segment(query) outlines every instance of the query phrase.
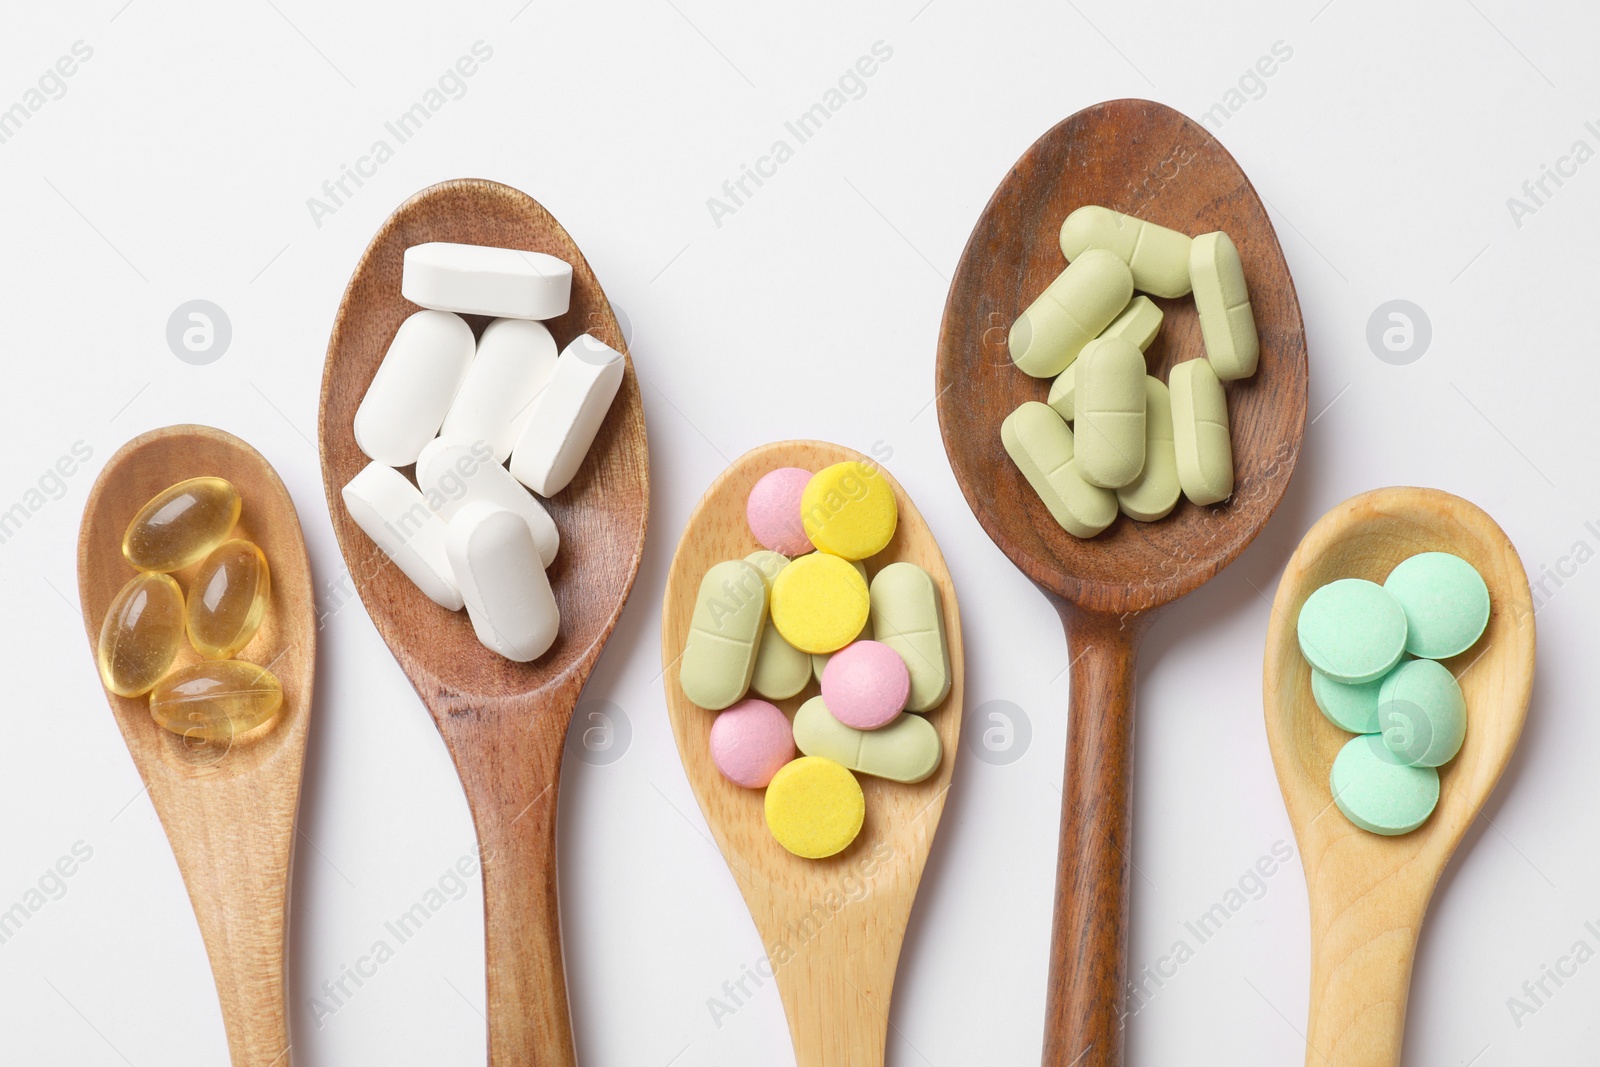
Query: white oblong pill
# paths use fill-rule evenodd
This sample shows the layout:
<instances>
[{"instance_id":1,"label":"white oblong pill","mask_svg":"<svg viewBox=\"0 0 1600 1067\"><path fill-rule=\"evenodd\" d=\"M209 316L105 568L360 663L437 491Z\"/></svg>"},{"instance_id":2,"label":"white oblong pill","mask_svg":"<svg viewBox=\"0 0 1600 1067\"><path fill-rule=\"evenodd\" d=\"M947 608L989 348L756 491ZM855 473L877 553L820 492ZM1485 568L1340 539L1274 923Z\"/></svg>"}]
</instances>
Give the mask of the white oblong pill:
<instances>
[{"instance_id":1,"label":"white oblong pill","mask_svg":"<svg viewBox=\"0 0 1600 1067\"><path fill-rule=\"evenodd\" d=\"M544 253L469 244L430 242L405 249L401 295L422 307L445 311L486 315L497 318L550 319L565 314L569 308L573 268L561 259Z\"/></svg>"},{"instance_id":2,"label":"white oblong pill","mask_svg":"<svg viewBox=\"0 0 1600 1067\"><path fill-rule=\"evenodd\" d=\"M424 448L416 464L417 482L430 507L448 522L467 504L482 501L492 503L518 514L528 526L538 551L542 566L549 567L559 548L559 531L544 507L495 460L485 444L442 435Z\"/></svg>"},{"instance_id":3,"label":"white oblong pill","mask_svg":"<svg viewBox=\"0 0 1600 1067\"><path fill-rule=\"evenodd\" d=\"M374 460L341 489L341 496L351 517L377 546L429 599L454 612L464 606L446 552L446 524L429 507L421 492L396 470Z\"/></svg>"},{"instance_id":4,"label":"white oblong pill","mask_svg":"<svg viewBox=\"0 0 1600 1067\"><path fill-rule=\"evenodd\" d=\"M496 463L505 463L528 420L536 397L549 380L557 358L557 348L549 331L541 322L518 319L496 319L488 324L478 342L476 355L442 423L441 435L488 442Z\"/></svg>"},{"instance_id":5,"label":"white oblong pill","mask_svg":"<svg viewBox=\"0 0 1600 1067\"><path fill-rule=\"evenodd\" d=\"M512 453L510 471L519 481L544 497L552 496L566 487L575 476L600 427L624 377L625 359L620 353L585 333L569 344L557 360L551 378L535 403L529 422Z\"/></svg>"},{"instance_id":6,"label":"white oblong pill","mask_svg":"<svg viewBox=\"0 0 1600 1067\"><path fill-rule=\"evenodd\" d=\"M489 649L513 661L528 662L543 654L553 644L559 629L559 609L526 522L514 512L483 500L463 506L449 522L445 550L478 639Z\"/></svg>"},{"instance_id":7,"label":"white oblong pill","mask_svg":"<svg viewBox=\"0 0 1600 1067\"><path fill-rule=\"evenodd\" d=\"M395 468L413 464L424 446L435 436L473 360L475 344L471 329L459 316L443 311L423 310L408 317L398 329L355 414L353 430L357 445L369 458Z\"/></svg>"}]
</instances>

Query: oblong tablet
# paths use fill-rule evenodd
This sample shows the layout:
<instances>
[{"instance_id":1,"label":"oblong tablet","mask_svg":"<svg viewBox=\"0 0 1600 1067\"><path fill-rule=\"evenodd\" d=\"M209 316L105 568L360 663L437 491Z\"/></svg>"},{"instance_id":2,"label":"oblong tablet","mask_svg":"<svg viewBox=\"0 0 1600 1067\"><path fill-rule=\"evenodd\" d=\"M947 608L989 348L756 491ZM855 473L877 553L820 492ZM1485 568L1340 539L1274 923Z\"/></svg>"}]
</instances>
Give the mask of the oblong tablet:
<instances>
[{"instance_id":1,"label":"oblong tablet","mask_svg":"<svg viewBox=\"0 0 1600 1067\"><path fill-rule=\"evenodd\" d=\"M1408 626L1406 650L1414 655L1434 659L1446 659L1462 653L1476 643L1486 627L1490 612L1490 596L1484 580L1472 565L1455 555L1441 552L1427 552L1412 556L1393 568L1383 585L1399 602L1406 615Z\"/></svg>"},{"instance_id":2,"label":"oblong tablet","mask_svg":"<svg viewBox=\"0 0 1600 1067\"><path fill-rule=\"evenodd\" d=\"M528 662L543 654L554 642L559 631L560 612L532 535L522 515L484 500L464 505L449 522L446 541L447 555L478 640L491 650L513 661Z\"/></svg>"},{"instance_id":3,"label":"oblong tablet","mask_svg":"<svg viewBox=\"0 0 1600 1067\"><path fill-rule=\"evenodd\" d=\"M1335 759L1330 774L1330 788L1334 803L1353 824L1372 833L1388 836L1404 835L1422 825L1437 806L1440 793L1439 773L1433 768L1405 766L1387 749L1380 734L1366 734L1349 739Z\"/></svg>"},{"instance_id":4,"label":"oblong tablet","mask_svg":"<svg viewBox=\"0 0 1600 1067\"><path fill-rule=\"evenodd\" d=\"M1161 519L1173 510L1181 494L1175 447L1175 434L1169 390L1159 379L1147 375L1145 379L1146 427L1144 465L1138 477L1116 491L1119 507L1123 513L1138 521L1151 522Z\"/></svg>"},{"instance_id":5,"label":"oblong tablet","mask_svg":"<svg viewBox=\"0 0 1600 1067\"><path fill-rule=\"evenodd\" d=\"M1100 337L1119 336L1132 342L1142 351L1147 351L1157 335L1164 316L1160 308L1146 296L1137 295L1102 333Z\"/></svg>"},{"instance_id":6,"label":"oblong tablet","mask_svg":"<svg viewBox=\"0 0 1600 1067\"><path fill-rule=\"evenodd\" d=\"M762 631L750 685L754 692L770 700L781 700L797 695L811 679L812 665L810 656L790 645L774 625L766 625ZM761 550L746 557L746 561L760 570L768 588L769 606L772 580L790 561L784 556L772 550Z\"/></svg>"},{"instance_id":7,"label":"oblong tablet","mask_svg":"<svg viewBox=\"0 0 1600 1067\"><path fill-rule=\"evenodd\" d=\"M1100 334L1127 305L1133 294L1133 279L1126 264L1116 254L1100 249L1090 249L1073 261L1012 324L1008 339L1009 352L1016 367L1035 377L1055 377L1074 361L1085 344Z\"/></svg>"},{"instance_id":8,"label":"oblong tablet","mask_svg":"<svg viewBox=\"0 0 1600 1067\"><path fill-rule=\"evenodd\" d=\"M341 496L350 516L376 545L430 600L452 611L464 607L446 552L446 523L429 508L423 494L395 469L374 460L341 489Z\"/></svg>"},{"instance_id":9,"label":"oblong tablet","mask_svg":"<svg viewBox=\"0 0 1600 1067\"><path fill-rule=\"evenodd\" d=\"M464 438L470 443L485 442L493 453L496 464L505 462L529 421L536 397L548 382L557 359L557 348L549 331L541 322L517 319L496 319L487 325L477 343L476 354L440 428L441 435Z\"/></svg>"},{"instance_id":10,"label":"oblong tablet","mask_svg":"<svg viewBox=\"0 0 1600 1067\"><path fill-rule=\"evenodd\" d=\"M1226 233L1218 231L1192 239L1190 256L1190 270L1196 307L1208 359L1220 380L1236 380L1254 375L1259 359L1259 340L1238 250Z\"/></svg>"},{"instance_id":11,"label":"oblong tablet","mask_svg":"<svg viewBox=\"0 0 1600 1067\"><path fill-rule=\"evenodd\" d=\"M910 675L910 691L906 703L906 711L929 712L943 702L951 686L951 670L939 587L925 570L913 563L902 561L886 565L873 577L870 587L871 620L869 626L874 639L896 651L905 662Z\"/></svg>"},{"instance_id":12,"label":"oblong tablet","mask_svg":"<svg viewBox=\"0 0 1600 1067\"><path fill-rule=\"evenodd\" d=\"M542 566L549 567L559 549L559 530L541 503L500 465L482 441L468 443L467 439L442 436L427 444L416 462L416 481L429 506L448 522L467 504L477 502L493 503L515 513L525 521L534 540Z\"/></svg>"},{"instance_id":13,"label":"oblong tablet","mask_svg":"<svg viewBox=\"0 0 1600 1067\"><path fill-rule=\"evenodd\" d=\"M1086 249L1097 248L1113 252L1129 266L1135 289L1166 298L1182 297L1190 292L1190 238L1184 234L1104 207L1091 205L1075 209L1062 223L1059 238L1060 246L1067 259L1075 261Z\"/></svg>"},{"instance_id":14,"label":"oblong tablet","mask_svg":"<svg viewBox=\"0 0 1600 1067\"><path fill-rule=\"evenodd\" d=\"M1463 743L1466 730L1466 703L1459 685L1449 669L1432 659L1416 659L1399 665L1381 680L1377 719L1386 747L1403 762L1415 766L1438 767L1454 758Z\"/></svg>"},{"instance_id":15,"label":"oblong tablet","mask_svg":"<svg viewBox=\"0 0 1600 1067\"><path fill-rule=\"evenodd\" d=\"M471 329L459 316L444 311L424 310L407 317L398 329L354 416L354 437L362 452L372 459L394 468L414 464L423 447L436 435L470 367L476 346Z\"/></svg>"},{"instance_id":16,"label":"oblong tablet","mask_svg":"<svg viewBox=\"0 0 1600 1067\"><path fill-rule=\"evenodd\" d=\"M1076 382L1074 435L1076 464L1085 481L1104 488L1118 489L1134 481L1143 469L1146 437L1146 369L1143 354L1133 342L1116 336L1098 338L1086 345L1074 365Z\"/></svg>"},{"instance_id":17,"label":"oblong tablet","mask_svg":"<svg viewBox=\"0 0 1600 1067\"><path fill-rule=\"evenodd\" d=\"M1297 640L1303 655L1312 666L1335 680L1356 686L1380 678L1399 662L1405 649L1407 626L1404 613L1395 598L1381 586L1363 579L1345 578L1321 586L1306 599L1296 621Z\"/></svg>"},{"instance_id":18,"label":"oblong tablet","mask_svg":"<svg viewBox=\"0 0 1600 1067\"><path fill-rule=\"evenodd\" d=\"M545 253L448 242L430 242L405 249L401 290L404 297L422 307L444 311L487 315L496 318L551 319L565 314L569 307L573 268L564 261Z\"/></svg>"},{"instance_id":19,"label":"oblong tablet","mask_svg":"<svg viewBox=\"0 0 1600 1067\"><path fill-rule=\"evenodd\" d=\"M1226 397L1220 381L1208 361L1196 359L1178 363L1169 373L1169 395L1174 427L1174 440L1178 478L1184 495L1195 504L1203 506L1224 501L1233 493L1234 475Z\"/></svg>"},{"instance_id":20,"label":"oblong tablet","mask_svg":"<svg viewBox=\"0 0 1600 1067\"><path fill-rule=\"evenodd\" d=\"M575 339L559 356L548 383L535 401L527 426L512 452L510 471L521 482L542 496L551 497L566 487L575 476L595 438L624 377L625 358L620 353L586 333Z\"/></svg>"},{"instance_id":21,"label":"oblong tablet","mask_svg":"<svg viewBox=\"0 0 1600 1067\"><path fill-rule=\"evenodd\" d=\"M816 696L802 704L793 721L793 740L804 755L830 759L853 771L908 784L924 781L936 771L942 758L942 746L938 733L928 720L918 715L903 715L886 727L869 731L853 728L841 722L829 710L823 697Z\"/></svg>"},{"instance_id":22,"label":"oblong tablet","mask_svg":"<svg viewBox=\"0 0 1600 1067\"><path fill-rule=\"evenodd\" d=\"M679 664L680 684L686 697L696 705L716 712L743 699L749 688L767 612L767 585L759 569L742 559L716 564L705 573L699 586L691 624Z\"/></svg>"},{"instance_id":23,"label":"oblong tablet","mask_svg":"<svg viewBox=\"0 0 1600 1067\"><path fill-rule=\"evenodd\" d=\"M1009 455L1055 519L1068 533L1081 538L1093 537L1110 525L1117 515L1116 495L1110 490L1090 485L1075 466L1073 433L1054 410L1040 402L1025 402L1002 423L1002 441Z\"/></svg>"}]
</instances>

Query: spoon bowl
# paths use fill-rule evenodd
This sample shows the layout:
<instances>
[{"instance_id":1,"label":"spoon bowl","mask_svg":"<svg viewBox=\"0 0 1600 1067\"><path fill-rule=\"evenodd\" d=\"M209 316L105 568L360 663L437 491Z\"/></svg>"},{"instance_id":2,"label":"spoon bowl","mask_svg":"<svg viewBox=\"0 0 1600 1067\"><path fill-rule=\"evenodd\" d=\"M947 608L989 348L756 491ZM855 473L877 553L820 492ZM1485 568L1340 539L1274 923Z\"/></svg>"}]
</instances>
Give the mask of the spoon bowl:
<instances>
[{"instance_id":1,"label":"spoon bowl","mask_svg":"<svg viewBox=\"0 0 1600 1067\"><path fill-rule=\"evenodd\" d=\"M285 950L290 869L312 695L316 626L309 561L295 508L279 476L258 452L232 435L207 426L179 425L150 431L128 442L107 461L86 501L78 542L78 586L92 656L105 615L115 594L136 573L121 554L121 541L129 522L152 497L181 480L208 475L226 478L240 491L244 508L232 535L254 541L266 555L272 575L269 607L260 629L237 657L270 669L282 683L283 703L274 719L229 741L208 741L172 733L153 721L147 697L122 697L106 691L111 709L171 844L194 909L215 978L234 1067L288 1067L290 1043L286 1011ZM199 563L173 574L188 594ZM201 661L185 642L173 669Z\"/></svg>"},{"instance_id":2,"label":"spoon bowl","mask_svg":"<svg viewBox=\"0 0 1600 1067\"><path fill-rule=\"evenodd\" d=\"M980 524L1006 555L1049 596L1064 621L1072 657L1068 744L1044 1053L1045 1064L1089 1067L1122 1063L1129 879L1134 662L1137 643L1158 609L1197 588L1238 556L1271 517L1285 490L1301 449L1307 401L1307 358L1304 330L1291 278L1266 210L1238 164L1208 132L1176 111L1149 101L1120 99L1081 110L1046 133L1012 167L979 218L952 280L938 343L936 386L941 433L956 478ZM1012 364L1006 343L1010 324L1066 265L1058 244L1059 227L1071 210L1093 203L1193 235L1224 229L1239 248L1260 339L1260 366L1252 378L1227 383L1236 480L1233 495L1222 504L1200 508L1185 502L1159 523L1137 523L1123 516L1096 538L1080 541L1059 527L1004 450L999 426L1023 402L1045 399L1050 382L1031 378ZM1173 364L1206 354L1192 298L1155 299L1165 318L1147 357L1149 373L1165 380Z\"/></svg>"},{"instance_id":3,"label":"spoon bowl","mask_svg":"<svg viewBox=\"0 0 1600 1067\"><path fill-rule=\"evenodd\" d=\"M402 320L419 309L401 296L403 253L408 246L437 240L545 252L572 264L573 278L569 312L545 323L560 348L586 332L627 356L625 339L599 283L572 238L542 206L516 189L483 180L454 180L425 189L401 205L381 227L355 269L334 323L323 377L319 425L324 482L334 529L353 581L374 624L429 709L458 769L479 837L485 896L489 1062L495 1067L569 1067L575 1062L561 951L555 865L556 806L563 743L578 696L629 596L642 553L648 513L648 464L642 403L631 357L626 358L625 379L575 479L544 504L561 532L561 549L547 570L561 614L560 634L548 652L532 663L511 662L480 645L465 614L440 608L416 589L349 517L339 492L369 462L354 441L353 416ZM480 332L484 319L467 317Z\"/></svg>"},{"instance_id":4,"label":"spoon bowl","mask_svg":"<svg viewBox=\"0 0 1600 1067\"><path fill-rule=\"evenodd\" d=\"M1306 1063L1331 1067L1380 1067L1400 1064L1409 982L1418 933L1438 878L1505 769L1523 728L1532 687L1535 645L1534 611L1526 574L1511 541L1486 513L1465 500L1434 489L1395 487L1370 491L1339 504L1312 527L1291 558L1276 592L1266 644L1263 695L1269 746L1301 854L1310 898L1312 949L1311 1002ZM1473 564L1488 585L1492 610L1485 633L1471 649L1443 663L1457 676L1467 702L1468 729L1461 752L1441 769L1439 806L1419 829L1394 838L1371 834L1354 826L1335 808L1328 778L1334 758L1352 735L1339 730L1318 711L1310 691L1310 668L1300 653L1295 626L1301 607L1314 590L1338 578L1362 578L1381 583L1393 567L1413 554L1434 551L1450 552Z\"/></svg>"},{"instance_id":5,"label":"spoon bowl","mask_svg":"<svg viewBox=\"0 0 1600 1067\"><path fill-rule=\"evenodd\" d=\"M939 589L952 670L952 688L943 703L925 716L939 733L944 752L938 769L927 781L908 785L859 774L866 801L866 821L857 839L843 852L823 860L802 859L781 848L765 825L763 790L739 787L722 776L709 757L709 733L716 714L694 705L682 692L678 668L702 576L715 563L743 558L760 548L745 522L745 500L751 488L765 473L784 466L814 470L853 459L877 466L872 459L840 446L810 440L768 444L744 454L715 480L692 513L670 567L663 605L662 650L667 708L684 768L713 834L741 890L767 950L787 1016L799 1067L871 1067L884 1063L890 995L910 911L942 811L957 753L963 698L963 659L959 612L951 578L931 531L901 487L879 467L897 497L899 525L888 547L865 563L871 576L889 562L911 561L929 572ZM813 680L797 697L775 702L789 717L818 690Z\"/></svg>"}]
</instances>

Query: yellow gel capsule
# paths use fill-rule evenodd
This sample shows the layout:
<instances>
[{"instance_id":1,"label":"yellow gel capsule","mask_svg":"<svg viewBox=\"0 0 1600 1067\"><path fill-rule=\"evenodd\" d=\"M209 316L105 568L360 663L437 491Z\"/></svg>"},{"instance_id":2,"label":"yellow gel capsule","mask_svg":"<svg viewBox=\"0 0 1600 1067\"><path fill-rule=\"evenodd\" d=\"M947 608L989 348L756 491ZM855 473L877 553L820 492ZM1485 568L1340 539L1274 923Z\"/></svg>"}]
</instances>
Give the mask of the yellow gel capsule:
<instances>
[{"instance_id":1,"label":"yellow gel capsule","mask_svg":"<svg viewBox=\"0 0 1600 1067\"><path fill-rule=\"evenodd\" d=\"M765 817L770 831L779 844L801 858L820 859L840 853L856 839L864 823L865 803L863 791L852 773L834 760L815 756L803 756L783 766L768 785L764 800Z\"/></svg>"},{"instance_id":2,"label":"yellow gel capsule","mask_svg":"<svg viewBox=\"0 0 1600 1067\"><path fill-rule=\"evenodd\" d=\"M105 688L120 696L138 696L150 690L165 674L173 662L182 640L184 610L182 593L177 583L169 575L158 573L141 573L127 582L112 601L102 626L97 645L97 664Z\"/></svg>"},{"instance_id":3,"label":"yellow gel capsule","mask_svg":"<svg viewBox=\"0 0 1600 1067\"><path fill-rule=\"evenodd\" d=\"M881 472L875 466L857 461L848 461L832 465L816 473L806 485L801 498L802 521L808 538L821 551L852 561L869 558L887 546L897 528L898 508L894 492Z\"/></svg>"},{"instance_id":4,"label":"yellow gel capsule","mask_svg":"<svg viewBox=\"0 0 1600 1067\"><path fill-rule=\"evenodd\" d=\"M122 544L123 555L134 567L146 571L170 572L180 570L201 560L223 542L239 518L242 505L240 495L231 483L221 477L199 477L177 483L150 500L135 517L127 529Z\"/></svg>"},{"instance_id":5,"label":"yellow gel capsule","mask_svg":"<svg viewBox=\"0 0 1600 1067\"><path fill-rule=\"evenodd\" d=\"M271 719L281 707L283 695L280 681L265 668L240 660L218 660L198 663L175 672L160 682L150 694L150 708L153 719L163 728L186 737L204 741L224 740L253 729Z\"/></svg>"},{"instance_id":6,"label":"yellow gel capsule","mask_svg":"<svg viewBox=\"0 0 1600 1067\"><path fill-rule=\"evenodd\" d=\"M247 540L233 539L216 548L202 562L191 586L186 609L186 620L189 639L195 650L208 659L227 659L235 655L251 641L265 616L270 594L270 576L267 560L258 546Z\"/></svg>"}]
</instances>

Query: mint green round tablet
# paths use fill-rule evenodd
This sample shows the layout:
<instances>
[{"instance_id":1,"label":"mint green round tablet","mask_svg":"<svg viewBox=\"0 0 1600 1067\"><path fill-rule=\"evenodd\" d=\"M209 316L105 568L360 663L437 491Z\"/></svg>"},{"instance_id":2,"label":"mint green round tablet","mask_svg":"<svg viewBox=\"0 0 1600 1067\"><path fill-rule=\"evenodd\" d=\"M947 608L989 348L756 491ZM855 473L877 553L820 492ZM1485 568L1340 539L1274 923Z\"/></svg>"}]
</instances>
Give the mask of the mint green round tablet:
<instances>
[{"instance_id":1,"label":"mint green round tablet","mask_svg":"<svg viewBox=\"0 0 1600 1067\"><path fill-rule=\"evenodd\" d=\"M1380 729L1378 721L1380 686L1393 672L1373 681L1357 685L1338 682L1313 668L1311 672L1311 689L1315 703L1329 721L1342 730L1359 734L1377 733Z\"/></svg>"},{"instance_id":2,"label":"mint green round tablet","mask_svg":"<svg viewBox=\"0 0 1600 1067\"><path fill-rule=\"evenodd\" d=\"M1366 831L1386 836L1396 836L1410 832L1426 821L1436 807L1440 794L1439 773L1432 767L1409 766L1400 762L1387 748L1381 735L1369 734L1352 738L1342 749L1334 761L1330 777L1330 785L1335 804L1353 824Z\"/></svg>"},{"instance_id":3,"label":"mint green round tablet","mask_svg":"<svg viewBox=\"0 0 1600 1067\"><path fill-rule=\"evenodd\" d=\"M1377 720L1386 747L1401 761L1414 766L1438 767L1455 757L1463 743L1466 727L1466 703L1457 680L1445 666L1431 659L1416 659L1401 664L1381 680Z\"/></svg>"},{"instance_id":4,"label":"mint green round tablet","mask_svg":"<svg viewBox=\"0 0 1600 1067\"><path fill-rule=\"evenodd\" d=\"M1432 659L1446 659L1464 652L1476 642L1486 627L1490 612L1490 599L1486 583L1472 565L1458 556L1441 552L1426 552L1412 556L1396 566L1383 584L1401 605L1408 623L1406 650L1417 656Z\"/></svg>"},{"instance_id":5,"label":"mint green round tablet","mask_svg":"<svg viewBox=\"0 0 1600 1067\"><path fill-rule=\"evenodd\" d=\"M1335 681L1355 685L1378 680L1399 661L1406 648L1407 618L1398 601L1379 584L1360 579L1340 579L1319 588L1304 602L1297 620L1297 636L1302 653L1311 665Z\"/></svg>"}]
</instances>

